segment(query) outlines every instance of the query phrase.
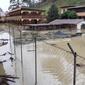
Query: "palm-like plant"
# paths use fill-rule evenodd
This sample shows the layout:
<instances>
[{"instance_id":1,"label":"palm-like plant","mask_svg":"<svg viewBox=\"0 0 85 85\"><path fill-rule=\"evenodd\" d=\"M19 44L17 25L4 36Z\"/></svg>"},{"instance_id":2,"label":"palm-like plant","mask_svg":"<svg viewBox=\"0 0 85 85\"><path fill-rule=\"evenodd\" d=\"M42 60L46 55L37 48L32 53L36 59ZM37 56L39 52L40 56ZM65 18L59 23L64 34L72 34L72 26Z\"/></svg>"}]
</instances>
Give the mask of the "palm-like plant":
<instances>
[{"instance_id":1,"label":"palm-like plant","mask_svg":"<svg viewBox=\"0 0 85 85\"><path fill-rule=\"evenodd\" d=\"M14 79L18 79L18 77L14 77L10 75L0 75L0 85L9 85L8 82L8 81L14 83L15 83Z\"/></svg>"}]
</instances>

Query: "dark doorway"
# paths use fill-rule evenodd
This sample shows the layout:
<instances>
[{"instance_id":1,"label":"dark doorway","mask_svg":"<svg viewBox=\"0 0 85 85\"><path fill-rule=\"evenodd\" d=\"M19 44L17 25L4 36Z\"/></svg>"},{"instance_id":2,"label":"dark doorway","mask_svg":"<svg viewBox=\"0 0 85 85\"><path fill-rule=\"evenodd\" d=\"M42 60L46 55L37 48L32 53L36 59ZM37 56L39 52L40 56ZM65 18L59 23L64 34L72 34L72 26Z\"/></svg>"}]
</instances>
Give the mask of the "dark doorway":
<instances>
[{"instance_id":1,"label":"dark doorway","mask_svg":"<svg viewBox=\"0 0 85 85\"><path fill-rule=\"evenodd\" d=\"M35 19L30 22L33 24L37 24L37 20Z\"/></svg>"}]
</instances>

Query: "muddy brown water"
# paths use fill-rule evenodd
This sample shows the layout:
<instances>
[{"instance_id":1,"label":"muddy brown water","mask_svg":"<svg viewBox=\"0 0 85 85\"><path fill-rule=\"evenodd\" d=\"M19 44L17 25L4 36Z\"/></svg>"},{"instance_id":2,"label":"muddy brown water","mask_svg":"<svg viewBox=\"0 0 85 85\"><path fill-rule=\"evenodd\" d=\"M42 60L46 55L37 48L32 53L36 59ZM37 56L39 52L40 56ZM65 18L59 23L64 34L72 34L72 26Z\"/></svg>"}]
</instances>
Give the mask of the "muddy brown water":
<instances>
[{"instance_id":1,"label":"muddy brown water","mask_svg":"<svg viewBox=\"0 0 85 85\"><path fill-rule=\"evenodd\" d=\"M44 43L46 42L53 44L55 44L55 45L68 51L70 51L67 45L68 41L72 46L73 48L78 54L79 55L85 58L85 37L75 37L77 38L66 39L60 40L62 39L58 40L60 39L51 40L47 41L47 40L44 42L43 41L37 42L37 85L72 85L73 81L73 55L69 53L58 48L53 47L48 44ZM16 57L17 55L16 64L16 72L17 76L21 77L20 78L17 82L18 84L16 85L22 85L22 77L23 75L24 77L24 85L35 85L35 55L33 49L34 51L34 43L29 43L31 44L26 44L22 46L23 48L23 66L24 64L23 69L24 72L22 76L21 60L21 50L20 45L17 45L16 48ZM77 63L82 64L80 65L84 65L80 67L77 67L77 73L76 75L77 85L85 85L85 69L84 64L85 66L85 60L83 58L77 57Z\"/></svg>"}]
</instances>

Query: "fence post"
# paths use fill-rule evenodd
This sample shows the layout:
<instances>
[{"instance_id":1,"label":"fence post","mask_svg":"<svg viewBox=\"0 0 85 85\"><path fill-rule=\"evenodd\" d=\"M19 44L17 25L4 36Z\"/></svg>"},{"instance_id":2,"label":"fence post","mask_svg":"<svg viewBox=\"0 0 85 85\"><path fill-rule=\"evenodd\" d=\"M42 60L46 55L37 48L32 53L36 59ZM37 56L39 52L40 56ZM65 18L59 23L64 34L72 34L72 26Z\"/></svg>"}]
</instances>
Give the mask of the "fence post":
<instances>
[{"instance_id":1,"label":"fence post","mask_svg":"<svg viewBox=\"0 0 85 85\"><path fill-rule=\"evenodd\" d=\"M35 85L37 85L37 34L36 27L33 27L33 30L32 35L34 40L34 44L35 56Z\"/></svg>"},{"instance_id":2,"label":"fence post","mask_svg":"<svg viewBox=\"0 0 85 85\"><path fill-rule=\"evenodd\" d=\"M22 76L22 85L24 85L24 67L23 56L23 52L22 39L22 29L19 30L20 34L20 39L21 43L20 41L21 47L20 46L21 50L21 64Z\"/></svg>"},{"instance_id":3,"label":"fence post","mask_svg":"<svg viewBox=\"0 0 85 85\"><path fill-rule=\"evenodd\" d=\"M37 85L37 46L36 41L36 37L34 37L35 47L35 85Z\"/></svg>"},{"instance_id":4,"label":"fence post","mask_svg":"<svg viewBox=\"0 0 85 85\"><path fill-rule=\"evenodd\" d=\"M75 52L74 51L70 44L68 42L67 44L71 51L74 57L74 66L73 79L73 85L76 85L76 61L77 53Z\"/></svg>"}]
</instances>

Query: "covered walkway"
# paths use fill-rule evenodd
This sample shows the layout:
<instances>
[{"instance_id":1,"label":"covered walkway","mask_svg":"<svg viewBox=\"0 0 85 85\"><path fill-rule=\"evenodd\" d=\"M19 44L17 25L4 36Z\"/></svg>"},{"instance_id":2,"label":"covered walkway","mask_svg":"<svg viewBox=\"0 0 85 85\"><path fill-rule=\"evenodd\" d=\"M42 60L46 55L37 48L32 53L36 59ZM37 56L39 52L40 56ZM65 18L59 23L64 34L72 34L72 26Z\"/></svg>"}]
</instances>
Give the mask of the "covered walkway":
<instances>
[{"instance_id":1,"label":"covered walkway","mask_svg":"<svg viewBox=\"0 0 85 85\"><path fill-rule=\"evenodd\" d=\"M65 28L69 29L76 30L76 33L81 33L81 27L84 23L85 25L85 21L82 19L57 19L49 23L37 24L30 24L24 25L26 29L31 30L42 30L40 31L45 30L49 30L60 29Z\"/></svg>"}]
</instances>

